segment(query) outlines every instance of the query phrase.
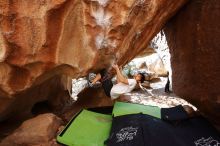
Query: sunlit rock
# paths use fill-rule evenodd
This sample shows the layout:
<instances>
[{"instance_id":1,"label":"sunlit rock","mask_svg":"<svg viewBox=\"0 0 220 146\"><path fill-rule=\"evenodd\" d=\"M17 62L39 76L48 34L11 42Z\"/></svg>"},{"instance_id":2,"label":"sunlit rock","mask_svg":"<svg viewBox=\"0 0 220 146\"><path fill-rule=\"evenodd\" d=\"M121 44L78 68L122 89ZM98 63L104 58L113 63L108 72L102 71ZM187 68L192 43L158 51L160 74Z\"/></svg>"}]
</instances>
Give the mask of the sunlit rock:
<instances>
[{"instance_id":1,"label":"sunlit rock","mask_svg":"<svg viewBox=\"0 0 220 146\"><path fill-rule=\"evenodd\" d=\"M109 0L43 0L21 1L1 0L0 5L0 65L0 121L12 116L17 113L30 110L35 103L55 97L59 95L60 90L67 90L70 86L71 78L78 78L86 75L92 71L99 71L100 69L110 67L112 63L116 62L120 65L124 65L132 59L149 45L150 40L158 33L171 16L172 16L185 4L187 0L124 0L117 1Z\"/></svg>"}]
</instances>

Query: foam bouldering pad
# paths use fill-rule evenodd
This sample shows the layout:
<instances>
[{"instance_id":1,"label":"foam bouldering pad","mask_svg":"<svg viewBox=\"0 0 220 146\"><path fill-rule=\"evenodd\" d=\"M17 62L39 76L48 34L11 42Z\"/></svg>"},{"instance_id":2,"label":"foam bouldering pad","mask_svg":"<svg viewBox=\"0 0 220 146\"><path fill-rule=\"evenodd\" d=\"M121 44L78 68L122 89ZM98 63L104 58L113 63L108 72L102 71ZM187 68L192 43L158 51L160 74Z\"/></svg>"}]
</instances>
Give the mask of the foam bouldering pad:
<instances>
[{"instance_id":1,"label":"foam bouldering pad","mask_svg":"<svg viewBox=\"0 0 220 146\"><path fill-rule=\"evenodd\" d=\"M83 110L75 116L72 119L66 126L64 130L57 136L57 141L60 143L71 146L86 146L91 145L104 146L104 142L107 138L108 139L111 127L112 121L112 116L110 112L115 116L119 116L124 115L139 113L147 114L155 117L160 118L161 116L160 108L154 106L150 106L137 104L118 102L114 103L114 107L110 107L106 108L106 107L87 110ZM103 114L106 113L108 114Z\"/></svg>"},{"instance_id":2,"label":"foam bouldering pad","mask_svg":"<svg viewBox=\"0 0 220 146\"><path fill-rule=\"evenodd\" d=\"M126 115L130 114L134 114L141 113L153 116L159 118L161 118L161 109L159 107L146 105L136 104L132 103L116 102L114 105L113 110L113 114L115 117L118 116Z\"/></svg>"},{"instance_id":3,"label":"foam bouldering pad","mask_svg":"<svg viewBox=\"0 0 220 146\"><path fill-rule=\"evenodd\" d=\"M113 118L111 131L110 136L105 142L107 146L220 146L220 139L219 134L209 122L202 117L191 118L186 120L179 121L178 123L173 123L165 121L155 117L144 114L131 114L127 115L119 116Z\"/></svg>"},{"instance_id":4,"label":"foam bouldering pad","mask_svg":"<svg viewBox=\"0 0 220 146\"><path fill-rule=\"evenodd\" d=\"M71 146L93 146L91 145L98 146L104 146L104 142L109 136L110 131L112 122L112 116L110 115L98 113L86 110L83 110L69 122L65 128L57 137L57 141L60 143Z\"/></svg>"}]
</instances>

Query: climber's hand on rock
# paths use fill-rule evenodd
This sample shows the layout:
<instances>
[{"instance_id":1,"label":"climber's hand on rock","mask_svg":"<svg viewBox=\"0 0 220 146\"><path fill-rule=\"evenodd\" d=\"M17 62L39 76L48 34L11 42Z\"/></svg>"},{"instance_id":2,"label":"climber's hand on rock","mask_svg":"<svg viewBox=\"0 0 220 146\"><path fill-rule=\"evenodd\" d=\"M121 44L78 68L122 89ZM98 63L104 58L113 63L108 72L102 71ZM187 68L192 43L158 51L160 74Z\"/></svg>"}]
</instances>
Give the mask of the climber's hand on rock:
<instances>
[{"instance_id":1,"label":"climber's hand on rock","mask_svg":"<svg viewBox=\"0 0 220 146\"><path fill-rule=\"evenodd\" d=\"M115 70L119 70L119 68L117 64L113 64L112 66Z\"/></svg>"}]
</instances>

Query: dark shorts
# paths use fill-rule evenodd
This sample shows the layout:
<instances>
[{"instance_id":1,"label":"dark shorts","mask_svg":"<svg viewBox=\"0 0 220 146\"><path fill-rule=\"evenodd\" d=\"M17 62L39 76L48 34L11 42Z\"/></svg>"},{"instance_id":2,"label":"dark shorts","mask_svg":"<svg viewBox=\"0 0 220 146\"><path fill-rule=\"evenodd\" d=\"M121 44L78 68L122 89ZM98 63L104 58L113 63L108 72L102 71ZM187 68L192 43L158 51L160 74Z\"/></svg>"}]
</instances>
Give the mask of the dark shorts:
<instances>
[{"instance_id":1,"label":"dark shorts","mask_svg":"<svg viewBox=\"0 0 220 146\"><path fill-rule=\"evenodd\" d=\"M110 94L111 90L113 86L113 82L112 84L110 73L109 75L106 69L102 69L104 70L101 70L100 75L101 73L101 80L102 86L106 95L109 97L111 97Z\"/></svg>"}]
</instances>

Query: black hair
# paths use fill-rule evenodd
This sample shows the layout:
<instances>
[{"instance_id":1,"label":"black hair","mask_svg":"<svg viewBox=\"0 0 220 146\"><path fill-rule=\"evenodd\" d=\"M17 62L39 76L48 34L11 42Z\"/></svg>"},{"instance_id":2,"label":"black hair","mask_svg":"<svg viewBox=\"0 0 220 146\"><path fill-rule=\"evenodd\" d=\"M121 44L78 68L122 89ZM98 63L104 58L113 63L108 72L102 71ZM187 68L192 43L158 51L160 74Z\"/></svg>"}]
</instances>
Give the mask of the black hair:
<instances>
[{"instance_id":1,"label":"black hair","mask_svg":"<svg viewBox=\"0 0 220 146\"><path fill-rule=\"evenodd\" d=\"M145 74L143 73L139 73L137 74L141 75L141 79L140 81L142 84L145 80Z\"/></svg>"}]
</instances>

